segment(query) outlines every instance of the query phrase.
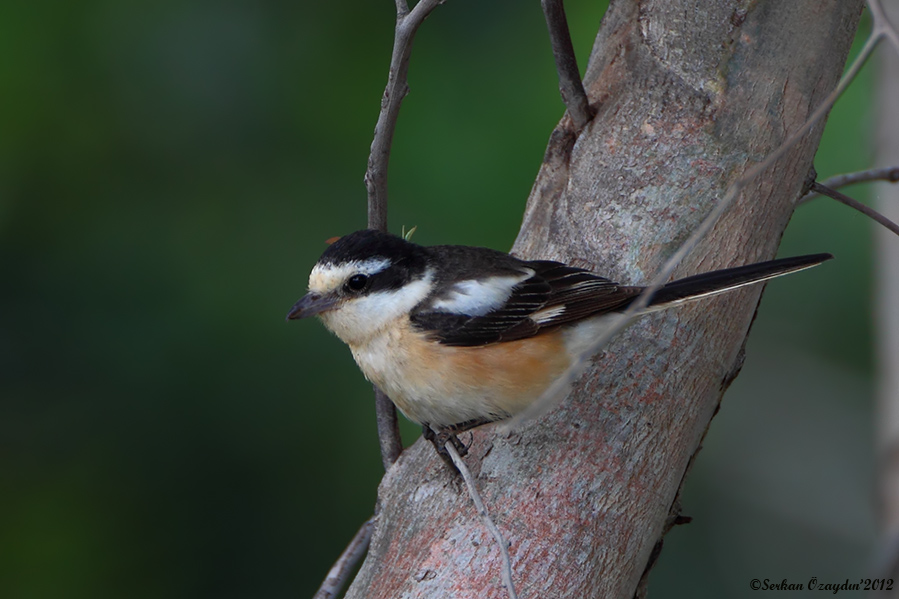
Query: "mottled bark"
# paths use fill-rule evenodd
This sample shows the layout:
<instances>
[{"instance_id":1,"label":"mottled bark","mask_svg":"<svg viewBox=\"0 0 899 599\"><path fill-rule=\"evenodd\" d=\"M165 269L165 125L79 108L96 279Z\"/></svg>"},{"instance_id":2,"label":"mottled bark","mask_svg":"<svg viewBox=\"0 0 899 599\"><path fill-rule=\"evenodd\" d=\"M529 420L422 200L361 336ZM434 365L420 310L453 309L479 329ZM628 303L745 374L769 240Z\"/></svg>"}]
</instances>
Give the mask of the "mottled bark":
<instances>
[{"instance_id":1,"label":"mottled bark","mask_svg":"<svg viewBox=\"0 0 899 599\"><path fill-rule=\"evenodd\" d=\"M545 159L529 199L515 251L523 256L560 259L596 269L626 283L645 283L712 208L731 182L777 147L834 88L844 64L862 6L859 0L734 1L620 0L610 7L595 43L584 84L597 116L578 134L566 116L552 134ZM613 341L596 359L561 407L509 436L477 430L467 462L477 476L486 505L511 543L513 576L520 597L632 597L670 518L686 470L726 388L740 367L741 352L761 291L755 287L642 319ZM473 509L463 486L452 478L431 447L421 442L406 451L387 473L380 489L380 513L369 554L347 598L501 598L499 552ZM750 185L679 271L680 275L772 258L806 179L821 134L821 125Z\"/></svg>"}]
</instances>

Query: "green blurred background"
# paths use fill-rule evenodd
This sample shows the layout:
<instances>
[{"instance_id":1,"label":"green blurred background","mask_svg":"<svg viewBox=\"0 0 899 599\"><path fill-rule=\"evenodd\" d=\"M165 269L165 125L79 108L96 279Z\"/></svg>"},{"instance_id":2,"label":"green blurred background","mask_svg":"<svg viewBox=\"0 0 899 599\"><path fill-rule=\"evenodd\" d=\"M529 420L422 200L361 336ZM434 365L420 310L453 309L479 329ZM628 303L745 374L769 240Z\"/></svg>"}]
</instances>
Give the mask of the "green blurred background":
<instances>
[{"instance_id":1,"label":"green blurred background","mask_svg":"<svg viewBox=\"0 0 899 599\"><path fill-rule=\"evenodd\" d=\"M0 4L0 369L0 597L311 597L330 565L371 511L381 473L370 390L342 345L315 322L284 323L285 312L304 291L306 275L329 237L365 226L364 170L392 44L393 2L320 2L40 0ZM871 435L872 363L870 223L843 207L821 200L799 210L784 239L782 254L832 251L839 259L817 270L770 285L751 338L745 370L725 399L685 490L684 508L696 521L671 533L650 587L656 597L750 597L750 578L847 578L863 574L875 539ZM416 241L510 247L550 131L563 112L539 2L453 0L438 9L419 33L391 165L390 228L417 225ZM816 164L822 176L871 166L869 104L873 78L869 67L834 111ZM591 0L566 2L580 59L587 57L604 8ZM403 427L407 444L418 436L412 425Z\"/></svg>"}]
</instances>

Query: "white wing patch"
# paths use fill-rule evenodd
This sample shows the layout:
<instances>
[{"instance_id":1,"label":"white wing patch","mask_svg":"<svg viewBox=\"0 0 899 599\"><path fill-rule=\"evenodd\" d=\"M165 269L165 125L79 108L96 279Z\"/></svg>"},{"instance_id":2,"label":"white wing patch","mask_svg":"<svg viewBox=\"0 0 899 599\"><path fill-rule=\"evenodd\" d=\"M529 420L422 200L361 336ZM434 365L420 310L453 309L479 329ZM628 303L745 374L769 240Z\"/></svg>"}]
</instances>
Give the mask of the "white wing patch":
<instances>
[{"instance_id":1,"label":"white wing patch","mask_svg":"<svg viewBox=\"0 0 899 599\"><path fill-rule=\"evenodd\" d=\"M533 270L517 276L500 276L477 280L477 279L460 281L454 284L447 295L433 301L432 308L437 311L474 316L482 316L503 306L509 298L515 285L533 276Z\"/></svg>"},{"instance_id":2,"label":"white wing patch","mask_svg":"<svg viewBox=\"0 0 899 599\"><path fill-rule=\"evenodd\" d=\"M543 324L551 321L559 317L565 312L566 308L564 305L561 305L543 309L533 313L528 317L538 324Z\"/></svg>"}]
</instances>

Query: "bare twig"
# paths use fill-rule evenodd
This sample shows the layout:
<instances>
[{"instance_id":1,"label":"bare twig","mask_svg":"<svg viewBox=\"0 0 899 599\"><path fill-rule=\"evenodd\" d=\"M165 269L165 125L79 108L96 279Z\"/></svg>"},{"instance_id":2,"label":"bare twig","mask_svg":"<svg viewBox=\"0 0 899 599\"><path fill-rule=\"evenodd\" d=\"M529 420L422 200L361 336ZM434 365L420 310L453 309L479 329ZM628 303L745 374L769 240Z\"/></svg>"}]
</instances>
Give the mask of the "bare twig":
<instances>
[{"instance_id":1,"label":"bare twig","mask_svg":"<svg viewBox=\"0 0 899 599\"><path fill-rule=\"evenodd\" d=\"M386 471L397 460L403 449L398 423L398 419L395 406L386 394L374 386L377 428L383 465Z\"/></svg>"},{"instance_id":2,"label":"bare twig","mask_svg":"<svg viewBox=\"0 0 899 599\"><path fill-rule=\"evenodd\" d=\"M507 590L510 599L518 599L512 580L512 572L511 561L508 550L509 544L491 518L480 496L473 477L452 442L446 442L445 447L453 462L465 481L470 496L483 523L493 536L499 547L503 562L502 575L503 584Z\"/></svg>"},{"instance_id":3,"label":"bare twig","mask_svg":"<svg viewBox=\"0 0 899 599\"><path fill-rule=\"evenodd\" d=\"M840 202L864 214L891 231L899 236L899 225L890 220L875 210L848 196L819 183L814 182L810 189L818 194L827 196Z\"/></svg>"},{"instance_id":4,"label":"bare twig","mask_svg":"<svg viewBox=\"0 0 899 599\"><path fill-rule=\"evenodd\" d=\"M593 112L589 104L586 92L581 79L564 9L563 0L541 0L542 6L547 24L559 79L560 93L577 130L582 129L593 117Z\"/></svg>"},{"instance_id":5,"label":"bare twig","mask_svg":"<svg viewBox=\"0 0 899 599\"><path fill-rule=\"evenodd\" d=\"M574 360L564 375L558 378L531 407L502 426L506 430L514 429L523 422L540 415L555 404L555 399L563 397L570 385L584 370L592 357L627 326L630 321L646 307L653 294L665 284L675 269L703 239L732 204L746 186L783 156L793 145L803 138L818 121L825 116L856 76L882 37L887 35L889 24L878 26L875 20L875 26L859 54L854 60L835 88L813 112L810 117L777 148L730 185L724 196L681 246L672 254L634 302L596 338L593 344Z\"/></svg>"},{"instance_id":6,"label":"bare twig","mask_svg":"<svg viewBox=\"0 0 899 599\"><path fill-rule=\"evenodd\" d=\"M444 0L420 0L410 12L407 0L396 0L397 19L393 49L387 83L381 102L381 108L375 128L367 169L364 178L368 195L368 228L387 231L387 175L391 146L401 103L408 91L407 76L413 38L422 22ZM384 393L375 389L375 399L378 431L383 464L386 470L395 462L402 450L395 406Z\"/></svg>"},{"instance_id":7,"label":"bare twig","mask_svg":"<svg viewBox=\"0 0 899 599\"><path fill-rule=\"evenodd\" d=\"M356 565L366 553L371 540L374 522L374 516L364 523L329 572L313 599L332 599L340 593Z\"/></svg>"},{"instance_id":8,"label":"bare twig","mask_svg":"<svg viewBox=\"0 0 899 599\"><path fill-rule=\"evenodd\" d=\"M368 227L383 231L387 231L387 173L391 146L401 103L408 91L407 76L412 42L419 27L424 20L443 0L420 0L410 12L405 0L396 0L397 14L394 43L387 83L382 99L380 112L376 125L366 173L364 178L368 193Z\"/></svg>"},{"instance_id":9,"label":"bare twig","mask_svg":"<svg viewBox=\"0 0 899 599\"><path fill-rule=\"evenodd\" d=\"M831 189L835 189L859 183L880 180L892 182L899 182L899 166L890 167L843 174L831 177L820 184ZM822 194L814 191L811 191L801 198L798 204L802 204L811 200Z\"/></svg>"},{"instance_id":10,"label":"bare twig","mask_svg":"<svg viewBox=\"0 0 899 599\"><path fill-rule=\"evenodd\" d=\"M834 189L862 182L878 180L882 180L890 182L899 182L899 166L870 170L833 176L827 179L822 184Z\"/></svg>"},{"instance_id":11,"label":"bare twig","mask_svg":"<svg viewBox=\"0 0 899 599\"><path fill-rule=\"evenodd\" d=\"M899 34L889 21L880 3L880 0L867 0L867 4L872 14L873 20L873 25L871 37L886 37L897 53L899 53Z\"/></svg>"}]
</instances>

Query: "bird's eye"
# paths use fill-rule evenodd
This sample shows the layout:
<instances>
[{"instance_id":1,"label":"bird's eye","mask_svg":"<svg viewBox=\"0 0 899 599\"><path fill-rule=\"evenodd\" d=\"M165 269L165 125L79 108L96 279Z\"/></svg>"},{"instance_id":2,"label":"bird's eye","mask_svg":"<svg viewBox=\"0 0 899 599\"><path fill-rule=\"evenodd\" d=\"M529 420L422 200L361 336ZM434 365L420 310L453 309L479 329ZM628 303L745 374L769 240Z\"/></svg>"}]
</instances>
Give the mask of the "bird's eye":
<instances>
[{"instance_id":1,"label":"bird's eye","mask_svg":"<svg viewBox=\"0 0 899 599\"><path fill-rule=\"evenodd\" d=\"M361 274L356 274L349 278L346 283L346 287L348 291L354 292L358 292L363 290L366 286L368 282L368 276Z\"/></svg>"}]
</instances>

